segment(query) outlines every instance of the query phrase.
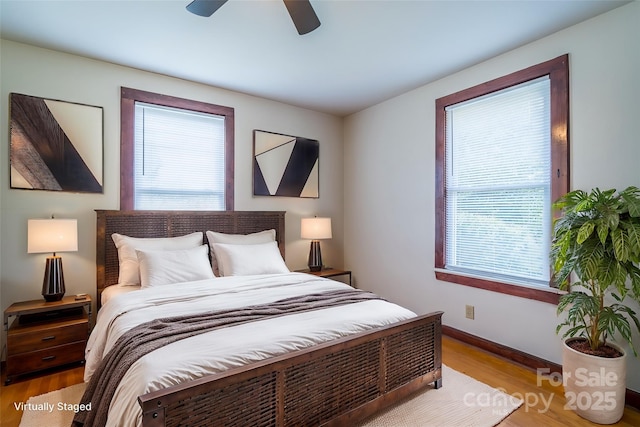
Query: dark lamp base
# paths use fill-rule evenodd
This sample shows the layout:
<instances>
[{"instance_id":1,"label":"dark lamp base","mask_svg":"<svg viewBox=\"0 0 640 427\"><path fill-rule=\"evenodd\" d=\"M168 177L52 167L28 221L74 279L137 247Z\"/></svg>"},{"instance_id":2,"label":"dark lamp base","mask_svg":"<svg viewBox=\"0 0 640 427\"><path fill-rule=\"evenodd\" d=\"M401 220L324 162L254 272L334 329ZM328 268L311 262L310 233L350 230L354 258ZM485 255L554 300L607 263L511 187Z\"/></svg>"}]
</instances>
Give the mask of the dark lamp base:
<instances>
[{"instance_id":1,"label":"dark lamp base","mask_svg":"<svg viewBox=\"0 0 640 427\"><path fill-rule=\"evenodd\" d=\"M45 273L43 283L42 294L45 300L49 302L57 301L61 300L65 293L65 289L61 257L57 256L48 257L46 261Z\"/></svg>"},{"instance_id":2,"label":"dark lamp base","mask_svg":"<svg viewBox=\"0 0 640 427\"><path fill-rule=\"evenodd\" d=\"M46 294L48 295L43 294L45 301L50 302L60 301L63 298L64 294L65 293L60 293L62 294Z\"/></svg>"},{"instance_id":3,"label":"dark lamp base","mask_svg":"<svg viewBox=\"0 0 640 427\"><path fill-rule=\"evenodd\" d=\"M310 271L314 272L321 271L323 265L322 260L320 246L320 242L314 239L311 243L308 261L308 266Z\"/></svg>"}]
</instances>

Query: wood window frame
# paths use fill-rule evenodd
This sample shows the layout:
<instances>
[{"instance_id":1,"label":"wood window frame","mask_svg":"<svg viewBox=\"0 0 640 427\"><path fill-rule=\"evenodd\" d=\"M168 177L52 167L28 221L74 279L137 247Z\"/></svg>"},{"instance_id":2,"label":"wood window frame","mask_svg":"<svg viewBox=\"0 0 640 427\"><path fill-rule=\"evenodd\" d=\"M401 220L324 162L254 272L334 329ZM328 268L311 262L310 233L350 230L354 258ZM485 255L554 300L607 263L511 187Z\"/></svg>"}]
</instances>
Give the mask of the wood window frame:
<instances>
[{"instance_id":1,"label":"wood window frame","mask_svg":"<svg viewBox=\"0 0 640 427\"><path fill-rule=\"evenodd\" d=\"M541 288L522 286L463 275L449 270L445 272L446 254L446 172L445 168L446 128L446 107L498 91L545 76L549 76L551 96L550 106L551 150L551 197L553 202L569 191L570 164L569 159L569 55L565 54L556 58L446 96L436 100L436 162L435 257L436 279L520 297L557 304L560 296L559 291L550 284L549 288Z\"/></svg>"},{"instance_id":2,"label":"wood window frame","mask_svg":"<svg viewBox=\"0 0 640 427\"><path fill-rule=\"evenodd\" d=\"M223 116L225 123L225 211L234 211L234 112L233 108L139 90L121 87L121 139L120 162L120 210L134 210L134 149L135 127L135 101L141 102Z\"/></svg>"}]
</instances>

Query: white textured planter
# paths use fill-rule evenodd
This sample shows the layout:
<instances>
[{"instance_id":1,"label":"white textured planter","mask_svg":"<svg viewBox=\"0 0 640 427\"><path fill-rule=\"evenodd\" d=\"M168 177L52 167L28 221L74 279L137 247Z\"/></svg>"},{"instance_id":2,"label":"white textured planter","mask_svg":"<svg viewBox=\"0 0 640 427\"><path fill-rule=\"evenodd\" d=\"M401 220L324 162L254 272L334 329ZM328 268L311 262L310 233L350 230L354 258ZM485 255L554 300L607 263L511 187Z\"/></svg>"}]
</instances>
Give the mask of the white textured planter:
<instances>
[{"instance_id":1,"label":"white textured planter","mask_svg":"<svg viewBox=\"0 0 640 427\"><path fill-rule=\"evenodd\" d=\"M586 419L599 424L614 424L622 418L625 404L626 380L626 353L619 347L611 344L607 344L619 350L623 355L617 358L605 358L581 353L569 347L566 343L576 338L570 338L563 344L563 378L566 402L565 408L575 410L577 414Z\"/></svg>"}]
</instances>

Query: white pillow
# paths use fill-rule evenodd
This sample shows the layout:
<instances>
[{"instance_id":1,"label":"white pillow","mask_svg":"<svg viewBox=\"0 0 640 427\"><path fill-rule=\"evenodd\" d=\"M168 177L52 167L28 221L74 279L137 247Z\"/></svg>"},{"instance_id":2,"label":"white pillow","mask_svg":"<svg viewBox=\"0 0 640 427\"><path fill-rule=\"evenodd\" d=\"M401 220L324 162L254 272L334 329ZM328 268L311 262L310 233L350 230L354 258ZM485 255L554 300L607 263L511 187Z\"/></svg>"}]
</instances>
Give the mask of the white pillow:
<instances>
[{"instance_id":1,"label":"white pillow","mask_svg":"<svg viewBox=\"0 0 640 427\"><path fill-rule=\"evenodd\" d=\"M205 244L195 248L179 250L159 251L136 251L138 257L140 268L141 284L142 288L214 278L209 262L208 253L208 248Z\"/></svg>"},{"instance_id":2,"label":"white pillow","mask_svg":"<svg viewBox=\"0 0 640 427\"><path fill-rule=\"evenodd\" d=\"M210 249L211 259L211 263L215 276L224 276L223 272L219 271L218 263L213 246L215 243L242 245L249 245L265 243L275 241L276 237L276 233L275 229L272 229L249 234L228 234L211 231L206 231L206 234Z\"/></svg>"},{"instance_id":3,"label":"white pillow","mask_svg":"<svg viewBox=\"0 0 640 427\"><path fill-rule=\"evenodd\" d=\"M251 245L239 245L215 243L213 247L220 266L220 271L222 275L227 276L253 275L262 274L289 273L289 270L284 261L278 248L277 242L273 242Z\"/></svg>"},{"instance_id":4,"label":"white pillow","mask_svg":"<svg viewBox=\"0 0 640 427\"><path fill-rule=\"evenodd\" d=\"M114 233L112 238L118 251L119 263L119 284L135 286L141 284L140 277L138 260L136 250L175 250L193 248L203 245L203 232L196 232L187 235L169 238L136 238Z\"/></svg>"}]
</instances>

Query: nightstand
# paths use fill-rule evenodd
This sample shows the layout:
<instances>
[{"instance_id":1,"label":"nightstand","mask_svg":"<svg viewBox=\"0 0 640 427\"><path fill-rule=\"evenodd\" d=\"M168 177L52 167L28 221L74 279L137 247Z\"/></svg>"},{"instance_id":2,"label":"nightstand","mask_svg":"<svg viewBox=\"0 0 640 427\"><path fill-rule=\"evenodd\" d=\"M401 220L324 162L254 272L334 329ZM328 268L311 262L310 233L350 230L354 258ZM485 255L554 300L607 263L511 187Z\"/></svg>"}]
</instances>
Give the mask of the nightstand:
<instances>
[{"instance_id":1,"label":"nightstand","mask_svg":"<svg viewBox=\"0 0 640 427\"><path fill-rule=\"evenodd\" d=\"M348 283L351 287L352 283L351 272L350 270L344 270L327 267L319 271L311 271L308 269L298 271L326 278L332 278L337 276L341 276L345 275L348 276Z\"/></svg>"},{"instance_id":2,"label":"nightstand","mask_svg":"<svg viewBox=\"0 0 640 427\"><path fill-rule=\"evenodd\" d=\"M74 296L68 296L59 301L49 302L42 300L37 300L14 303L4 311L4 324L7 335L6 383L8 384L17 376L67 364L84 361L84 353L88 337L91 314L91 299L88 295L84 299L76 300ZM11 317L15 318L9 327L9 321Z\"/></svg>"}]
</instances>

